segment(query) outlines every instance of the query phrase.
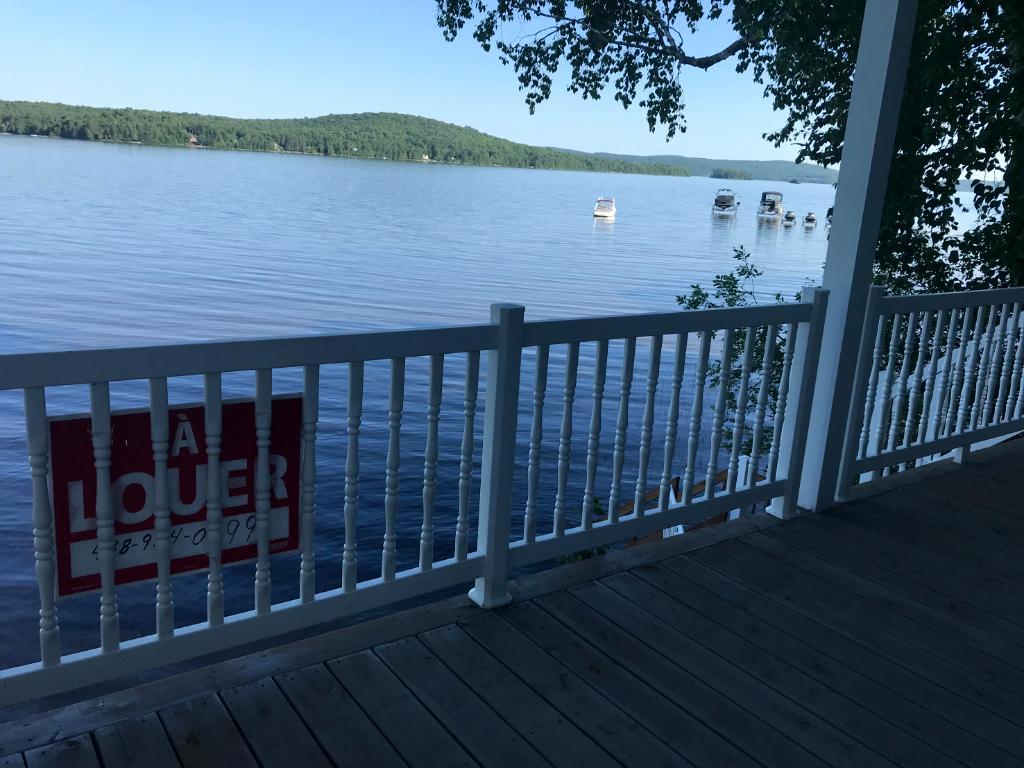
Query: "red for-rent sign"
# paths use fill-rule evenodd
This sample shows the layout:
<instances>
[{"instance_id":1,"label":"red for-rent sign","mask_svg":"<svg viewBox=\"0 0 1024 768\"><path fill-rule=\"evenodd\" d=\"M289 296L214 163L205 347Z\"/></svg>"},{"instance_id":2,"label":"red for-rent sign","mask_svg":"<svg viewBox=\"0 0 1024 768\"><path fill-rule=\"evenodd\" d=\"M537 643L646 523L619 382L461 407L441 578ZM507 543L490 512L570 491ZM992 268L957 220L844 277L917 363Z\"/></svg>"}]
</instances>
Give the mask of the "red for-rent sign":
<instances>
[{"instance_id":1,"label":"red for-rent sign","mask_svg":"<svg viewBox=\"0 0 1024 768\"><path fill-rule=\"evenodd\" d=\"M64 596L100 589L96 520L96 478L89 416L50 419L51 469L59 596ZM116 584L157 578L153 450L148 410L112 413L111 494L115 524ZM171 573L201 570L208 568L206 506L208 463L203 406L169 408L169 449L167 474L171 515ZM220 459L220 484L223 510L222 533L222 562L226 564L256 559L254 490L257 452L255 441L255 404L249 400L226 402L222 408L222 447ZM293 551L298 548L299 483L302 395L275 397L272 404L270 455L271 494L270 553Z\"/></svg>"}]
</instances>

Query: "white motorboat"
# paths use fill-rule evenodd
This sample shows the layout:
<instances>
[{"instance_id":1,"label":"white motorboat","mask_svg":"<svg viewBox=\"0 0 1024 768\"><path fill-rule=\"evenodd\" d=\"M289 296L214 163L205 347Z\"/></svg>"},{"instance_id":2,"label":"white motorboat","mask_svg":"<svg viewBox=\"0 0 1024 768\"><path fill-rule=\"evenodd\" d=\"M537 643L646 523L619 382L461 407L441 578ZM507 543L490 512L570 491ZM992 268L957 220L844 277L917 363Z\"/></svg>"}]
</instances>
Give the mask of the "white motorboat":
<instances>
[{"instance_id":1,"label":"white motorboat","mask_svg":"<svg viewBox=\"0 0 1024 768\"><path fill-rule=\"evenodd\" d=\"M768 219L780 220L783 215L783 197L782 193L775 191L767 191L762 193L760 202L757 213L758 217Z\"/></svg>"},{"instance_id":2,"label":"white motorboat","mask_svg":"<svg viewBox=\"0 0 1024 768\"><path fill-rule=\"evenodd\" d=\"M794 226L797 219L797 216L795 212L791 210L787 210L783 218L783 226L788 228Z\"/></svg>"},{"instance_id":3,"label":"white motorboat","mask_svg":"<svg viewBox=\"0 0 1024 768\"><path fill-rule=\"evenodd\" d=\"M810 228L815 227L817 223L817 219L815 213L809 211L805 216L803 222L805 227Z\"/></svg>"},{"instance_id":4,"label":"white motorboat","mask_svg":"<svg viewBox=\"0 0 1024 768\"><path fill-rule=\"evenodd\" d=\"M614 218L616 215L616 205L614 197L603 197L597 199L593 212L593 216L597 218Z\"/></svg>"}]
</instances>

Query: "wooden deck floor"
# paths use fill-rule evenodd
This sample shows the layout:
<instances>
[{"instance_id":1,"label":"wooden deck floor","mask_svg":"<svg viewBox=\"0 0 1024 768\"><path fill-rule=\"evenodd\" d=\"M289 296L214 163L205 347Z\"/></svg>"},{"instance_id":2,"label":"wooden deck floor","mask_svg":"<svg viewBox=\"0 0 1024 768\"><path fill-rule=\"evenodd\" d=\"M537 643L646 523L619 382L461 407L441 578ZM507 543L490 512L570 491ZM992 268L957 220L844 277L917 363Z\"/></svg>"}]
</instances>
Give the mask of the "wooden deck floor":
<instances>
[{"instance_id":1,"label":"wooden deck floor","mask_svg":"<svg viewBox=\"0 0 1024 768\"><path fill-rule=\"evenodd\" d=\"M352 630L318 649L322 661L224 688L236 667L202 678L221 683L177 694L123 696L0 728L0 765L73 766L367 766L551 765L704 766L1021 766L1024 759L1024 453L1014 450L953 472L925 474L918 481L822 515L782 524L754 518L685 537L653 547L647 562L620 569L580 564L578 572L609 573L486 613L452 600L428 620L392 621L391 636L373 635L360 650Z\"/></svg>"}]
</instances>

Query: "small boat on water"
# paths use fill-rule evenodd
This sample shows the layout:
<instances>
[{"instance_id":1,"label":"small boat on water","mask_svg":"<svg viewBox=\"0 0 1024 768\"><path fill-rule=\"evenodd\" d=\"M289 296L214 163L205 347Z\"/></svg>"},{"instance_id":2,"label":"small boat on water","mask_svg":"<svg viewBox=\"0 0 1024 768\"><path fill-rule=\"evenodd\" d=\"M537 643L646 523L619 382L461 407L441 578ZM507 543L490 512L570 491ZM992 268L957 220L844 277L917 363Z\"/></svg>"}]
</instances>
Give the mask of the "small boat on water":
<instances>
[{"instance_id":1,"label":"small boat on water","mask_svg":"<svg viewBox=\"0 0 1024 768\"><path fill-rule=\"evenodd\" d=\"M816 214L812 212L808 212L805 216L803 222L805 227L810 228L816 226L817 222Z\"/></svg>"},{"instance_id":2,"label":"small boat on water","mask_svg":"<svg viewBox=\"0 0 1024 768\"><path fill-rule=\"evenodd\" d=\"M728 188L720 188L716 194L712 207L712 213L716 215L724 215L722 216L734 215L737 211L739 203L735 198L735 194L733 190Z\"/></svg>"},{"instance_id":3,"label":"small boat on water","mask_svg":"<svg viewBox=\"0 0 1024 768\"><path fill-rule=\"evenodd\" d=\"M775 191L767 191L762 193L757 215L760 218L780 220L783 215L783 197L782 193Z\"/></svg>"},{"instance_id":4,"label":"small boat on water","mask_svg":"<svg viewBox=\"0 0 1024 768\"><path fill-rule=\"evenodd\" d=\"M792 227L795 223L797 219L797 216L795 212L791 210L787 210L783 218L783 223L782 221L784 227Z\"/></svg>"},{"instance_id":5,"label":"small boat on water","mask_svg":"<svg viewBox=\"0 0 1024 768\"><path fill-rule=\"evenodd\" d=\"M614 218L616 214L616 206L614 197L603 197L597 199L593 213L594 218Z\"/></svg>"}]
</instances>

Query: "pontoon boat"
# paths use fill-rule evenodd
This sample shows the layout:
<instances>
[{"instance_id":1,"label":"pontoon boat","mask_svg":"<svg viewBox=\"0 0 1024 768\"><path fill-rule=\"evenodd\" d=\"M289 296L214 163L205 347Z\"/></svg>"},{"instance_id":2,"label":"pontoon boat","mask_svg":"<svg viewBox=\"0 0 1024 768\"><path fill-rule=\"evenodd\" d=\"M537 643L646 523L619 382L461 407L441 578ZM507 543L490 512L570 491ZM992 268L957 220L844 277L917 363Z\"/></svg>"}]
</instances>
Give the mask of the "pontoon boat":
<instances>
[{"instance_id":1,"label":"pontoon boat","mask_svg":"<svg viewBox=\"0 0 1024 768\"><path fill-rule=\"evenodd\" d=\"M739 203L735 200L735 194L732 189L724 188L720 188L716 194L712 208L712 213L718 215L734 215L737 211Z\"/></svg>"}]
</instances>

